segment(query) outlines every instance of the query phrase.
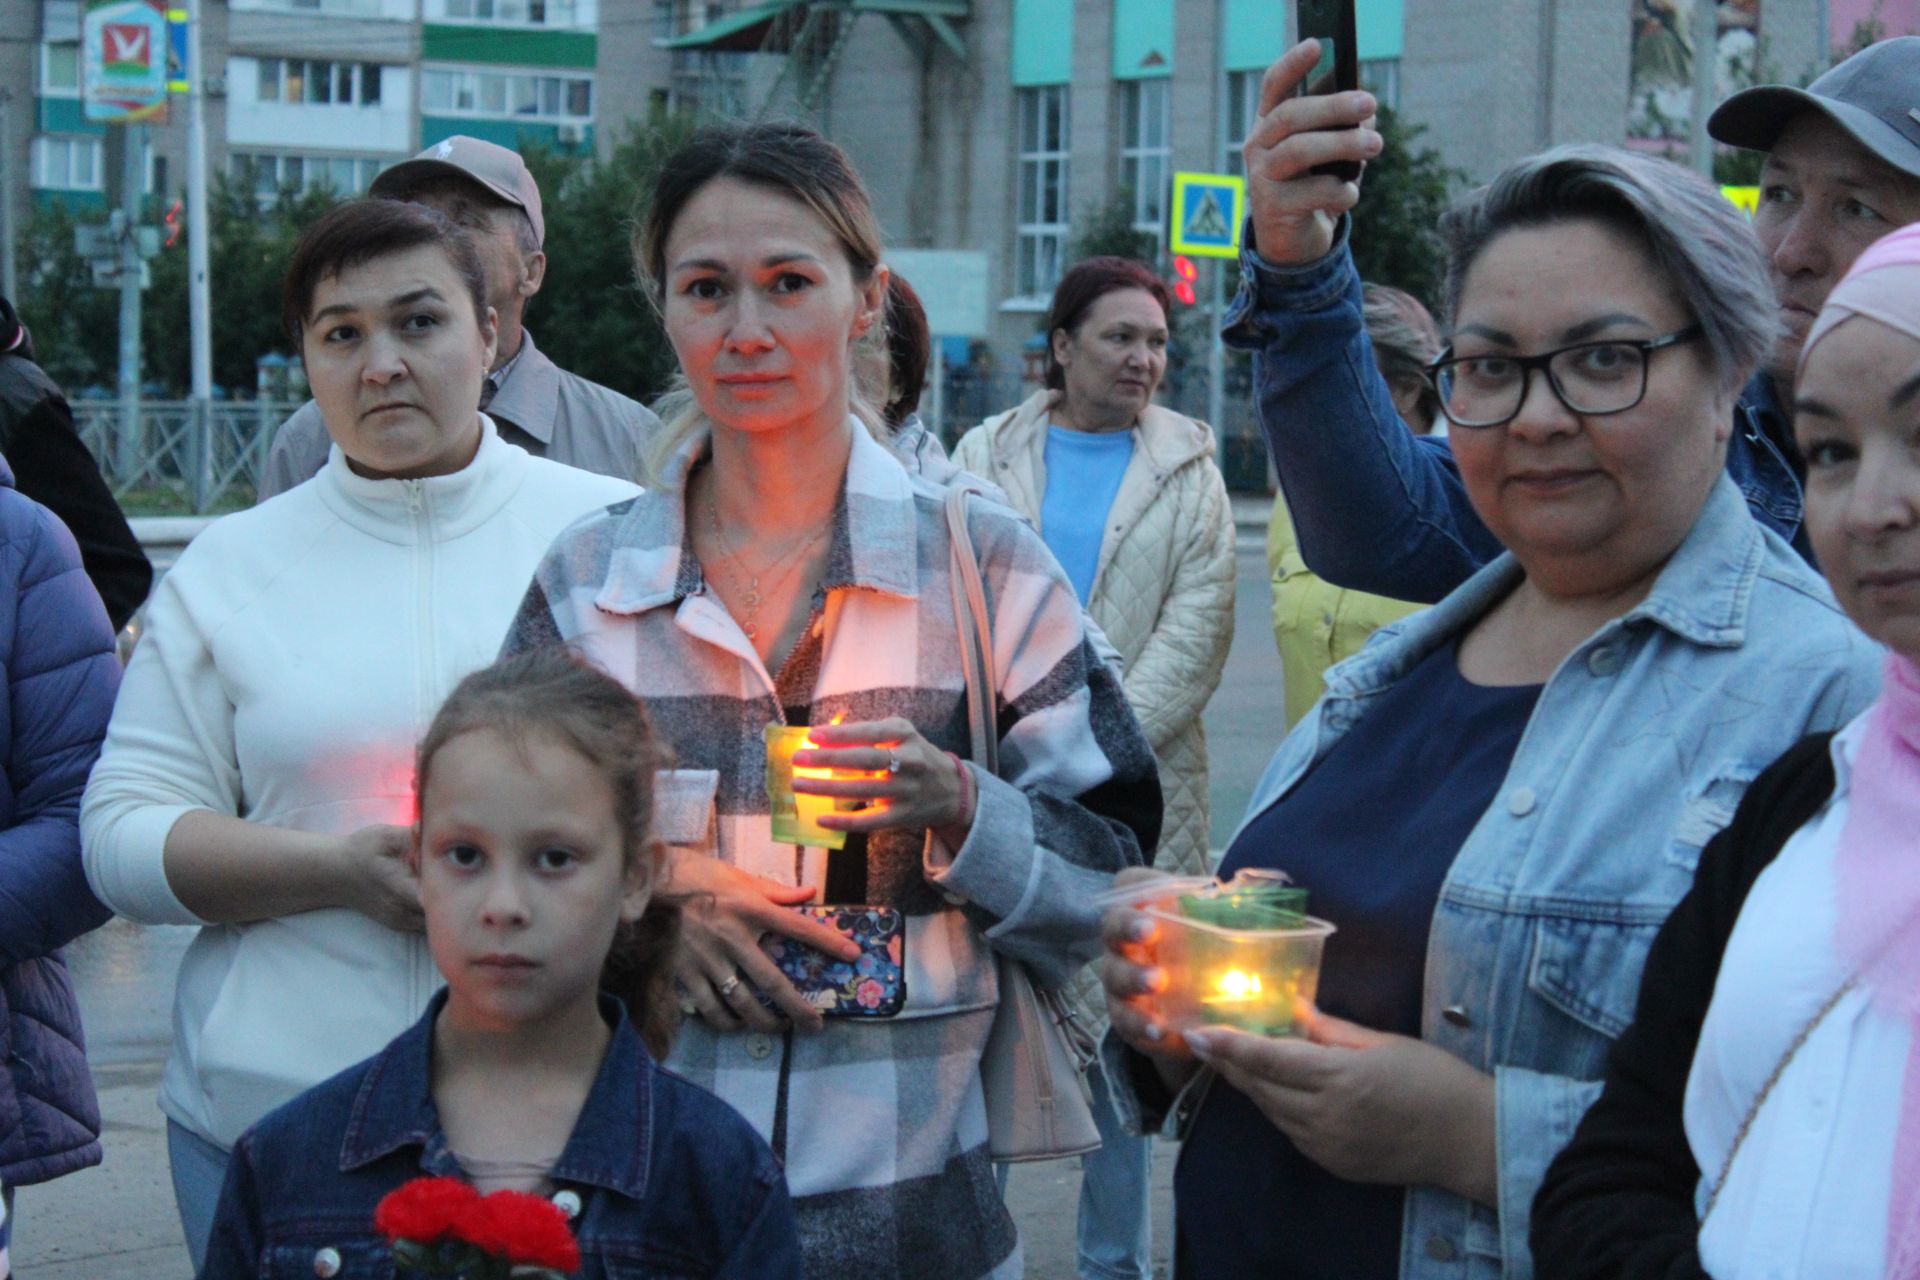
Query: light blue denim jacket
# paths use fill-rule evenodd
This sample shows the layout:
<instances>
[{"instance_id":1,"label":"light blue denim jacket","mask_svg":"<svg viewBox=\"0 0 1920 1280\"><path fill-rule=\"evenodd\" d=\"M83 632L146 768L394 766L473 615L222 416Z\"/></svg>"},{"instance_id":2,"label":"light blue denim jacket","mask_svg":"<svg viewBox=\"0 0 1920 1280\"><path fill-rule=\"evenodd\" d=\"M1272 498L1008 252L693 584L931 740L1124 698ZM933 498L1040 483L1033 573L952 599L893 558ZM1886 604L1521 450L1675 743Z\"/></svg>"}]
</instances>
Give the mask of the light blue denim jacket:
<instances>
[{"instance_id":1,"label":"light blue denim jacket","mask_svg":"<svg viewBox=\"0 0 1920 1280\"><path fill-rule=\"evenodd\" d=\"M1543 689L1496 800L1467 837L1442 886L1429 937L1421 1036L1496 1078L1499 1173L1499 1213L1434 1187L1410 1189L1403 1232L1402 1280L1529 1278L1528 1212L1545 1170L1596 1096L1610 1045L1632 1018L1642 964L1657 928L1689 887L1702 845L1729 820L1755 774L1805 734L1842 725L1871 701L1878 684L1879 652L1839 611L1825 585L1784 541L1752 520L1736 485L1724 476L1644 602L1599 629L1564 660ZM1248 821L1275 803L1424 656L1466 632L1519 584L1523 570L1504 553L1432 608L1380 629L1361 652L1329 670L1326 694L1280 745L1248 805Z\"/></svg>"}]
</instances>

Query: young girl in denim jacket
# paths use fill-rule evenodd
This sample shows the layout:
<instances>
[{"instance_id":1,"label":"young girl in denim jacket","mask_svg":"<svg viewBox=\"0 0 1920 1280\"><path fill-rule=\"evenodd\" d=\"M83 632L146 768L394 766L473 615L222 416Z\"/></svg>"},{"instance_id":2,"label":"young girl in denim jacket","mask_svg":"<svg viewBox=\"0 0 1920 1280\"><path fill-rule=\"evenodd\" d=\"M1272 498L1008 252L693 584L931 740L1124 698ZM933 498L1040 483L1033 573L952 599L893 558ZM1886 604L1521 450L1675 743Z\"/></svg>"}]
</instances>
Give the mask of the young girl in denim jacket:
<instances>
[{"instance_id":1,"label":"young girl in denim jacket","mask_svg":"<svg viewBox=\"0 0 1920 1280\"><path fill-rule=\"evenodd\" d=\"M419 751L413 862L430 950L447 983L418 1023L378 1054L271 1112L241 1138L233 1154L201 1277L390 1277L394 1263L373 1219L384 1195L415 1177L460 1176L482 1192L511 1189L547 1195L568 1215L582 1255L579 1280L630 1274L761 1278L799 1276L799 1250L785 1179L768 1146L722 1101L656 1066L675 1030L676 1004L667 992L680 908L653 895L662 846L648 834L658 747L638 702L616 682L555 648L504 660L461 681L432 723Z\"/></svg>"}]
</instances>

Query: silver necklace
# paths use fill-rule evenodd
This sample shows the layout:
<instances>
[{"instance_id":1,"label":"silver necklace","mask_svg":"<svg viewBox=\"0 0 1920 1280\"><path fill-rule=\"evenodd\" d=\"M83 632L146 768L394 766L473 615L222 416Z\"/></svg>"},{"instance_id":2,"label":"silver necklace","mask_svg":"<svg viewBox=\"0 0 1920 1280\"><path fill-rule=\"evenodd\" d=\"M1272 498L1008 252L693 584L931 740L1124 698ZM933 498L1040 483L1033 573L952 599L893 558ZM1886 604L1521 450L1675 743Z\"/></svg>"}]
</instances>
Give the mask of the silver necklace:
<instances>
[{"instance_id":1,"label":"silver necklace","mask_svg":"<svg viewBox=\"0 0 1920 1280\"><path fill-rule=\"evenodd\" d=\"M748 568L734 549L722 528L710 479L705 495L708 520L718 550L731 569L737 585L743 578L746 583L744 598L746 615L741 621L742 629L751 641L759 639L759 614L768 594L779 590L804 559L804 555L820 542L823 531L817 528L757 573ZM762 588L762 576L767 579L766 588Z\"/></svg>"}]
</instances>

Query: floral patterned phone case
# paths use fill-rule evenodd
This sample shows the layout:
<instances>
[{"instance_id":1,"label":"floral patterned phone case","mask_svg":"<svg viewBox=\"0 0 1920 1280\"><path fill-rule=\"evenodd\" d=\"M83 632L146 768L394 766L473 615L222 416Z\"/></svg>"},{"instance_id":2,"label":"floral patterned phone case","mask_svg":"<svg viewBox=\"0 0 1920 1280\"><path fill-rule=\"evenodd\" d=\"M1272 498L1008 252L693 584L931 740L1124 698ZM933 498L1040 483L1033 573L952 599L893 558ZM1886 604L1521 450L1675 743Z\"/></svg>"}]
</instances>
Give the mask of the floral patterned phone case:
<instances>
[{"instance_id":1,"label":"floral patterned phone case","mask_svg":"<svg viewBox=\"0 0 1920 1280\"><path fill-rule=\"evenodd\" d=\"M904 920L895 908L872 906L804 906L797 910L833 927L859 944L862 954L854 961L843 961L790 938L773 935L761 943L780 970L824 1017L888 1018L900 1013L907 995L904 971Z\"/></svg>"}]
</instances>

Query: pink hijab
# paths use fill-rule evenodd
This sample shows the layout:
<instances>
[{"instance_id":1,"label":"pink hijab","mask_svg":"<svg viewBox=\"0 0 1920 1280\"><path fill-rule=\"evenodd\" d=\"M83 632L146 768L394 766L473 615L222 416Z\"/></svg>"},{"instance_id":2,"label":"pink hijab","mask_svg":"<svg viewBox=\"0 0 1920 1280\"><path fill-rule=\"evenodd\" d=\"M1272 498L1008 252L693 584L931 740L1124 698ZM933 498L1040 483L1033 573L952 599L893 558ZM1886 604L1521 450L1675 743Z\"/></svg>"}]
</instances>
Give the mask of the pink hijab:
<instances>
[{"instance_id":1,"label":"pink hijab","mask_svg":"<svg viewBox=\"0 0 1920 1280\"><path fill-rule=\"evenodd\" d=\"M1869 711L1854 760L1848 812L1836 856L1836 952L1881 1012L1907 1021L1914 1031L1904 1077L1891 1180L1885 1274L1895 1280L1920 1280L1920 664L1900 653L1888 653L1880 698ZM1867 250L1831 294L1802 349L1800 368L1817 344L1842 325L1872 321L1920 339L1920 223L1889 234Z\"/></svg>"}]
</instances>

